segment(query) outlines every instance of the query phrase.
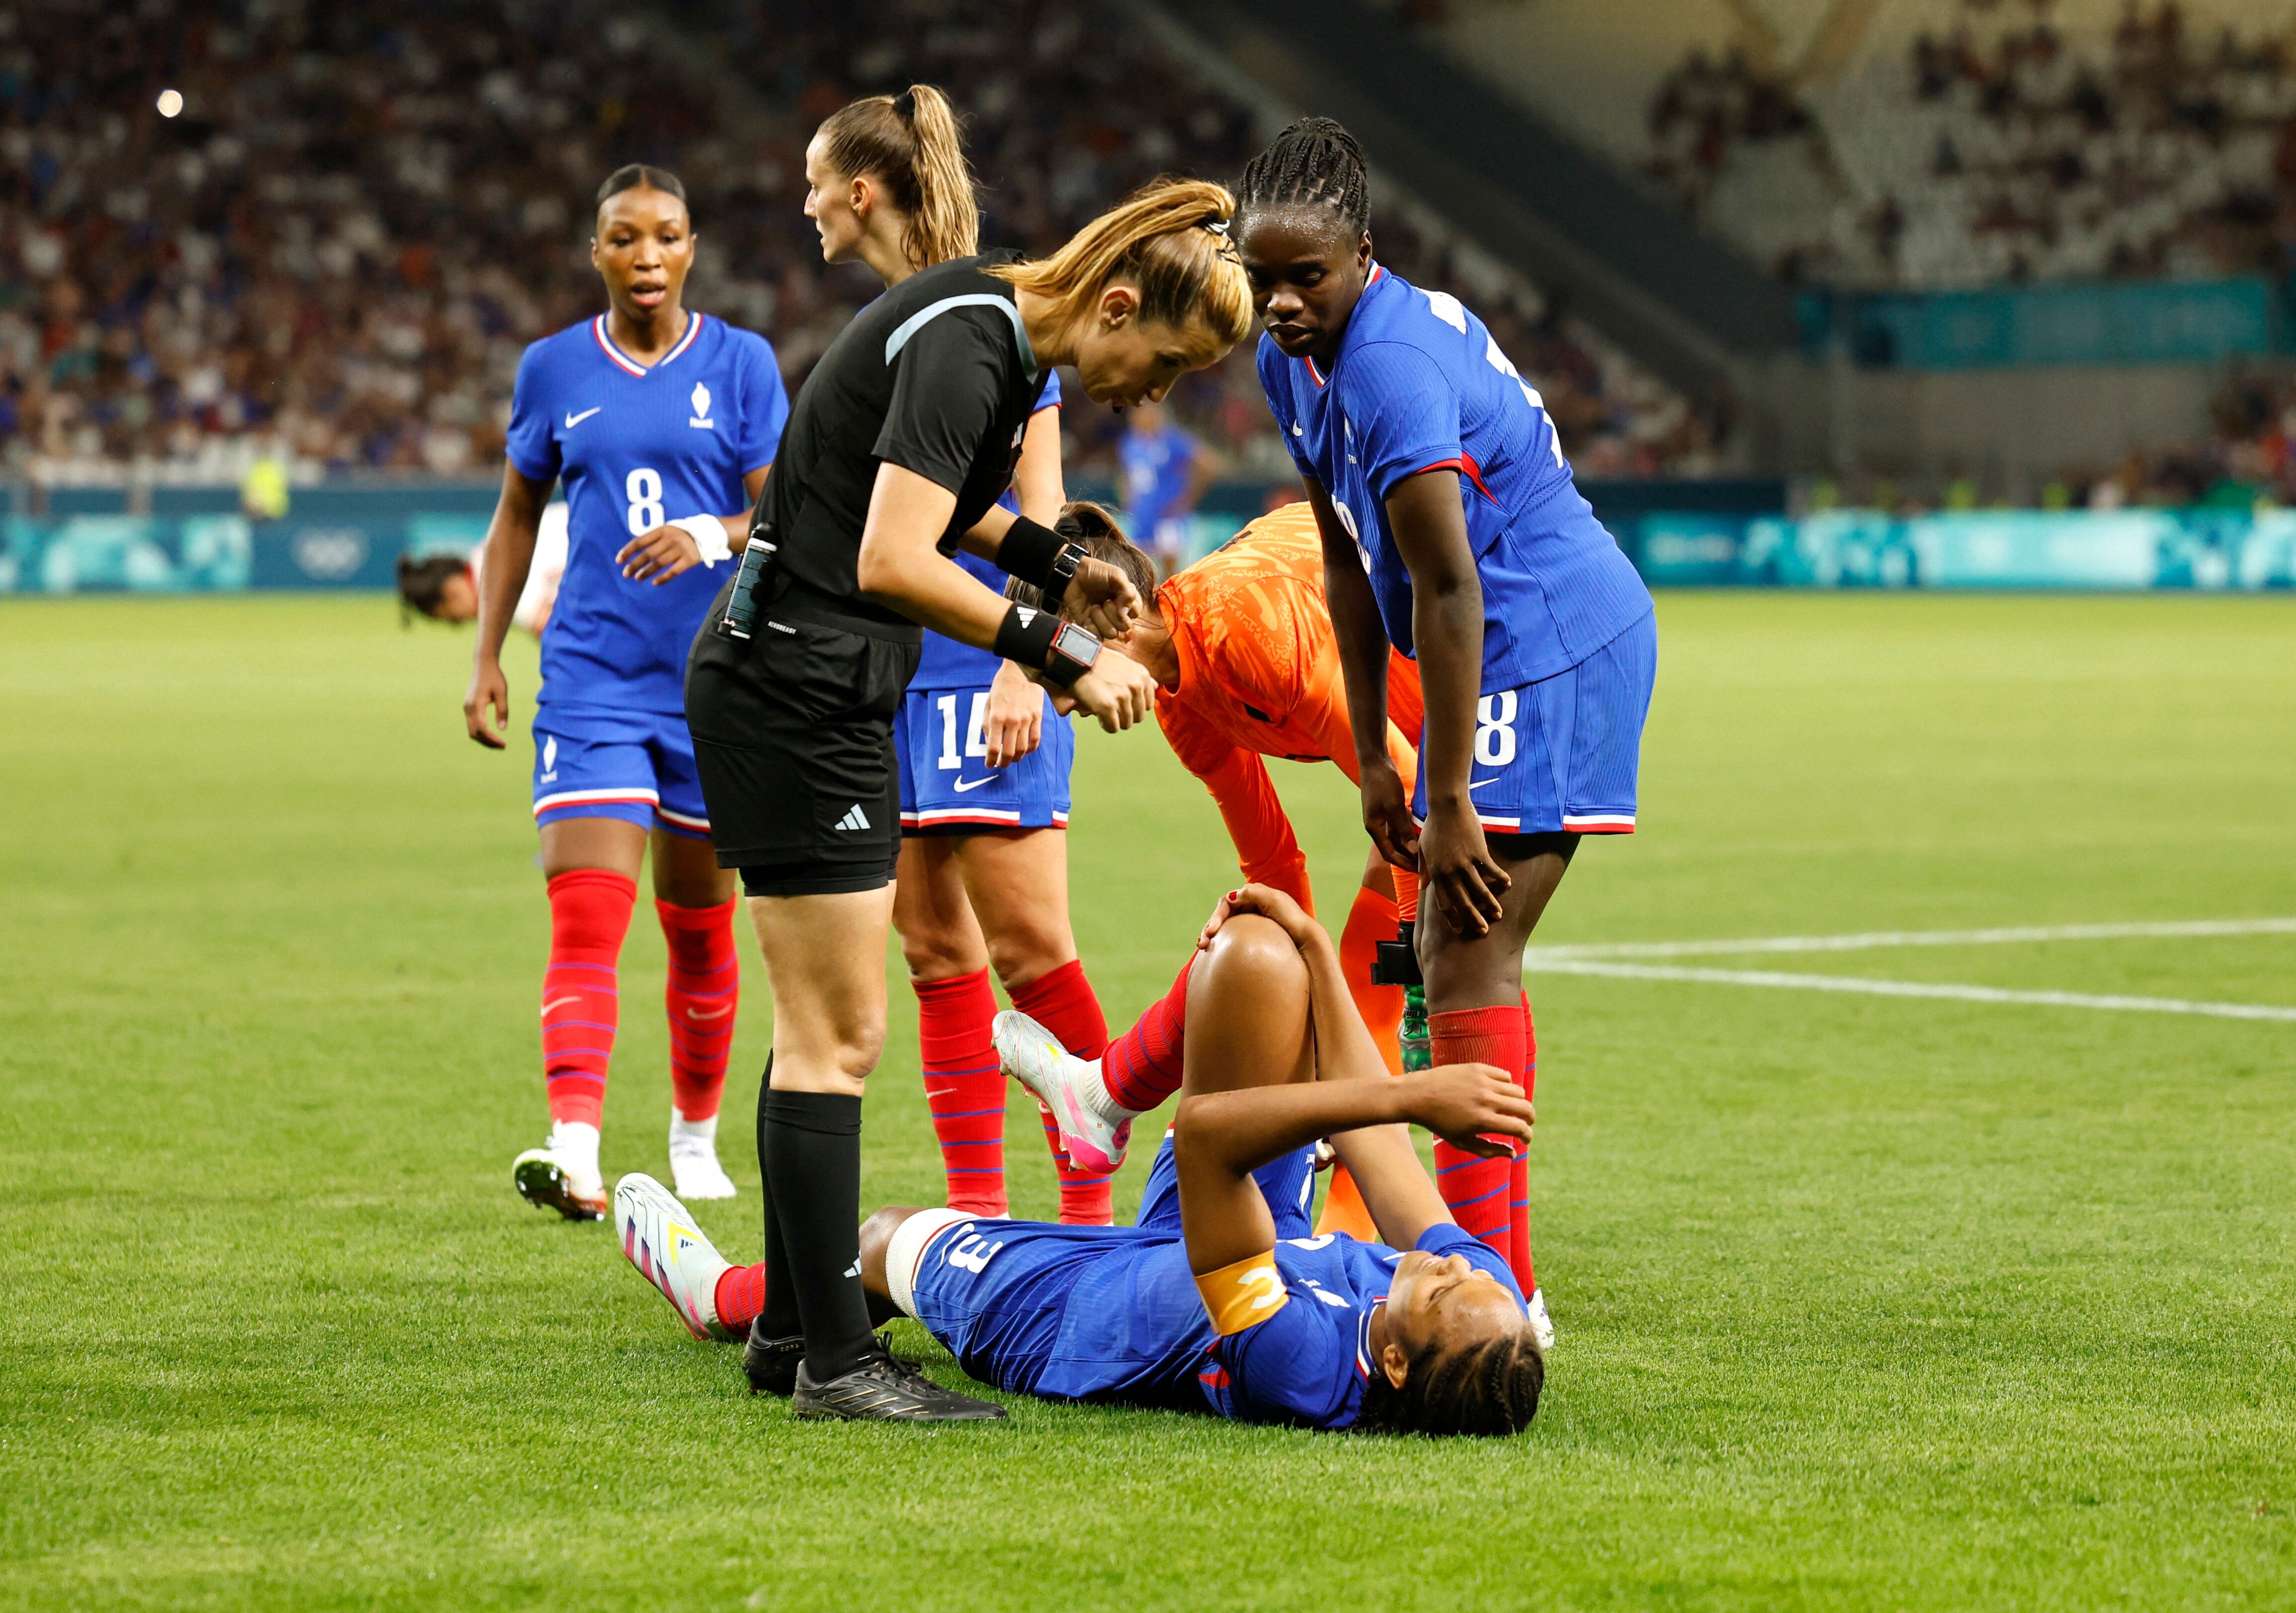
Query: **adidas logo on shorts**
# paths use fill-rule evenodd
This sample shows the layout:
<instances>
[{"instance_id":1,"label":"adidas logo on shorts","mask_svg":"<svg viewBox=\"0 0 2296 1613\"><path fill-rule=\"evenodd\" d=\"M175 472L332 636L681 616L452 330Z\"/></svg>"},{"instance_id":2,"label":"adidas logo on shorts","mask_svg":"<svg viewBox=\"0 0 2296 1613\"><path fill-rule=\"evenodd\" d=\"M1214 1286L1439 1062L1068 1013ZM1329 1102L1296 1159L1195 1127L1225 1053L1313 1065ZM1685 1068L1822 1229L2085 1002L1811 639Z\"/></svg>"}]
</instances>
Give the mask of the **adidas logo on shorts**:
<instances>
[{"instance_id":1,"label":"adidas logo on shorts","mask_svg":"<svg viewBox=\"0 0 2296 1613\"><path fill-rule=\"evenodd\" d=\"M856 804L835 825L836 830L842 831L867 831L872 825L859 805Z\"/></svg>"}]
</instances>

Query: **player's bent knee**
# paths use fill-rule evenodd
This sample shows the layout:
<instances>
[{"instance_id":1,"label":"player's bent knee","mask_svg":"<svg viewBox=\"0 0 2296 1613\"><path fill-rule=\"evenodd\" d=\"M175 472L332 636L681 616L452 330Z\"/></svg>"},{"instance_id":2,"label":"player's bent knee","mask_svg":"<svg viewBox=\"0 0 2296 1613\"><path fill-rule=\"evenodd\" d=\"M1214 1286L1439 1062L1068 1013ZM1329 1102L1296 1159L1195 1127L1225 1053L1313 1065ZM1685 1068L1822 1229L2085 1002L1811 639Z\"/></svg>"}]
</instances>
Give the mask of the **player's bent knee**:
<instances>
[{"instance_id":1,"label":"player's bent knee","mask_svg":"<svg viewBox=\"0 0 2296 1613\"><path fill-rule=\"evenodd\" d=\"M1254 913L1230 917L1215 938L1203 965L1209 986L1261 993L1285 994L1306 989L1308 971L1292 938L1275 922Z\"/></svg>"}]
</instances>

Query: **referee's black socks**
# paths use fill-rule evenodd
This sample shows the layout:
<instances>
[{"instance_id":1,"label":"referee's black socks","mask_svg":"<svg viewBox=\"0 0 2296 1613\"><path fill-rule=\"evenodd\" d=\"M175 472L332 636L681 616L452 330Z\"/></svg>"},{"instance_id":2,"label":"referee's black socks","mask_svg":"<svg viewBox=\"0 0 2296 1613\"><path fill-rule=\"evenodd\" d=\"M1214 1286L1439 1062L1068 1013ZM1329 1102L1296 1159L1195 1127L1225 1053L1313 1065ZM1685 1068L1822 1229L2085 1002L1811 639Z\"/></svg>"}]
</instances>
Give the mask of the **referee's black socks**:
<instances>
[{"instance_id":1,"label":"referee's black socks","mask_svg":"<svg viewBox=\"0 0 2296 1613\"><path fill-rule=\"evenodd\" d=\"M802 1321L808 1376L823 1385L866 1363L876 1353L859 1266L858 1233L862 1099L846 1094L772 1090L764 1101L760 1154L786 1266L767 1271L767 1303L784 1279Z\"/></svg>"},{"instance_id":2,"label":"referee's black socks","mask_svg":"<svg viewBox=\"0 0 2296 1613\"><path fill-rule=\"evenodd\" d=\"M763 1260L767 1273L762 1312L756 1321L756 1332L767 1339L785 1339L800 1336L803 1330L792 1286L792 1278L772 1192L772 1173L767 1159L766 1140L774 1058L769 1052L760 1083L756 1117L756 1142L760 1170L763 1230Z\"/></svg>"}]
</instances>

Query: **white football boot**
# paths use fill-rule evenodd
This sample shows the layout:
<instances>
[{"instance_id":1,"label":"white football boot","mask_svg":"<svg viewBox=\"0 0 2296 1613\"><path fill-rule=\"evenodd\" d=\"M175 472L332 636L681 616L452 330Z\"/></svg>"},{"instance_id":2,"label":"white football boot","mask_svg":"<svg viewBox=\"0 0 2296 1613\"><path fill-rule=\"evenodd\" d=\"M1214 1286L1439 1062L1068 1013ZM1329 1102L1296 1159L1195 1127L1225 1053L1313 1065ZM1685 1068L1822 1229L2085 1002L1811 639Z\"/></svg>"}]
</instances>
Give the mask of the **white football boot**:
<instances>
[{"instance_id":1,"label":"white football boot","mask_svg":"<svg viewBox=\"0 0 2296 1613\"><path fill-rule=\"evenodd\" d=\"M635 1267L668 1300L695 1339L727 1341L737 1336L719 1322L714 1298L717 1282L730 1265L695 1225L683 1205L653 1177L636 1173L622 1177L613 1191L613 1215L622 1251Z\"/></svg>"},{"instance_id":2,"label":"white football boot","mask_svg":"<svg viewBox=\"0 0 2296 1613\"><path fill-rule=\"evenodd\" d=\"M739 1191L724 1169L716 1152L717 1116L700 1121L688 1121L674 1109L669 1129L668 1150L676 1195L683 1200L732 1200Z\"/></svg>"},{"instance_id":3,"label":"white football boot","mask_svg":"<svg viewBox=\"0 0 2296 1613\"><path fill-rule=\"evenodd\" d=\"M1527 1306L1527 1316L1534 1339L1543 1355L1551 1351L1555 1342L1555 1330L1549 1315L1542 1288L1533 1290Z\"/></svg>"},{"instance_id":4,"label":"white football boot","mask_svg":"<svg viewBox=\"0 0 2296 1613\"><path fill-rule=\"evenodd\" d=\"M544 1147L523 1151L513 1161L513 1184L523 1198L538 1208L553 1208L567 1219L579 1221L604 1219L610 1206L598 1164L599 1134L596 1128L577 1121L554 1124L550 1140Z\"/></svg>"},{"instance_id":5,"label":"white football boot","mask_svg":"<svg viewBox=\"0 0 2296 1613\"><path fill-rule=\"evenodd\" d=\"M1067 1052L1049 1032L1023 1012L1009 1010L997 1013L993 1023L993 1039L1005 1070L1026 1086L1051 1111L1074 1167L1091 1175L1113 1174L1123 1163L1131 1134L1131 1118L1111 1121L1095 1105L1108 1103L1099 1062L1082 1060Z\"/></svg>"}]
</instances>

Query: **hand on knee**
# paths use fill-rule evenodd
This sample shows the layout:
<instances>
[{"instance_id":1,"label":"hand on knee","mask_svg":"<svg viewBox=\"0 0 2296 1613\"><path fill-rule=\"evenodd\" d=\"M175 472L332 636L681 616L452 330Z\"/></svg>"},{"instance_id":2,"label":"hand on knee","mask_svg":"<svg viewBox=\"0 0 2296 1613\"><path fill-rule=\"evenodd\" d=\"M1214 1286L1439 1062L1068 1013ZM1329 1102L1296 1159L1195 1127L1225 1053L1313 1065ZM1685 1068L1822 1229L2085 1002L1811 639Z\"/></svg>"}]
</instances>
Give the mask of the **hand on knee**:
<instances>
[{"instance_id":1,"label":"hand on knee","mask_svg":"<svg viewBox=\"0 0 2296 1613\"><path fill-rule=\"evenodd\" d=\"M1210 971L1210 979L1222 986L1276 994L1306 989L1307 970L1292 938L1274 921L1256 914L1242 914L1228 919L1213 940L1201 967Z\"/></svg>"}]
</instances>

